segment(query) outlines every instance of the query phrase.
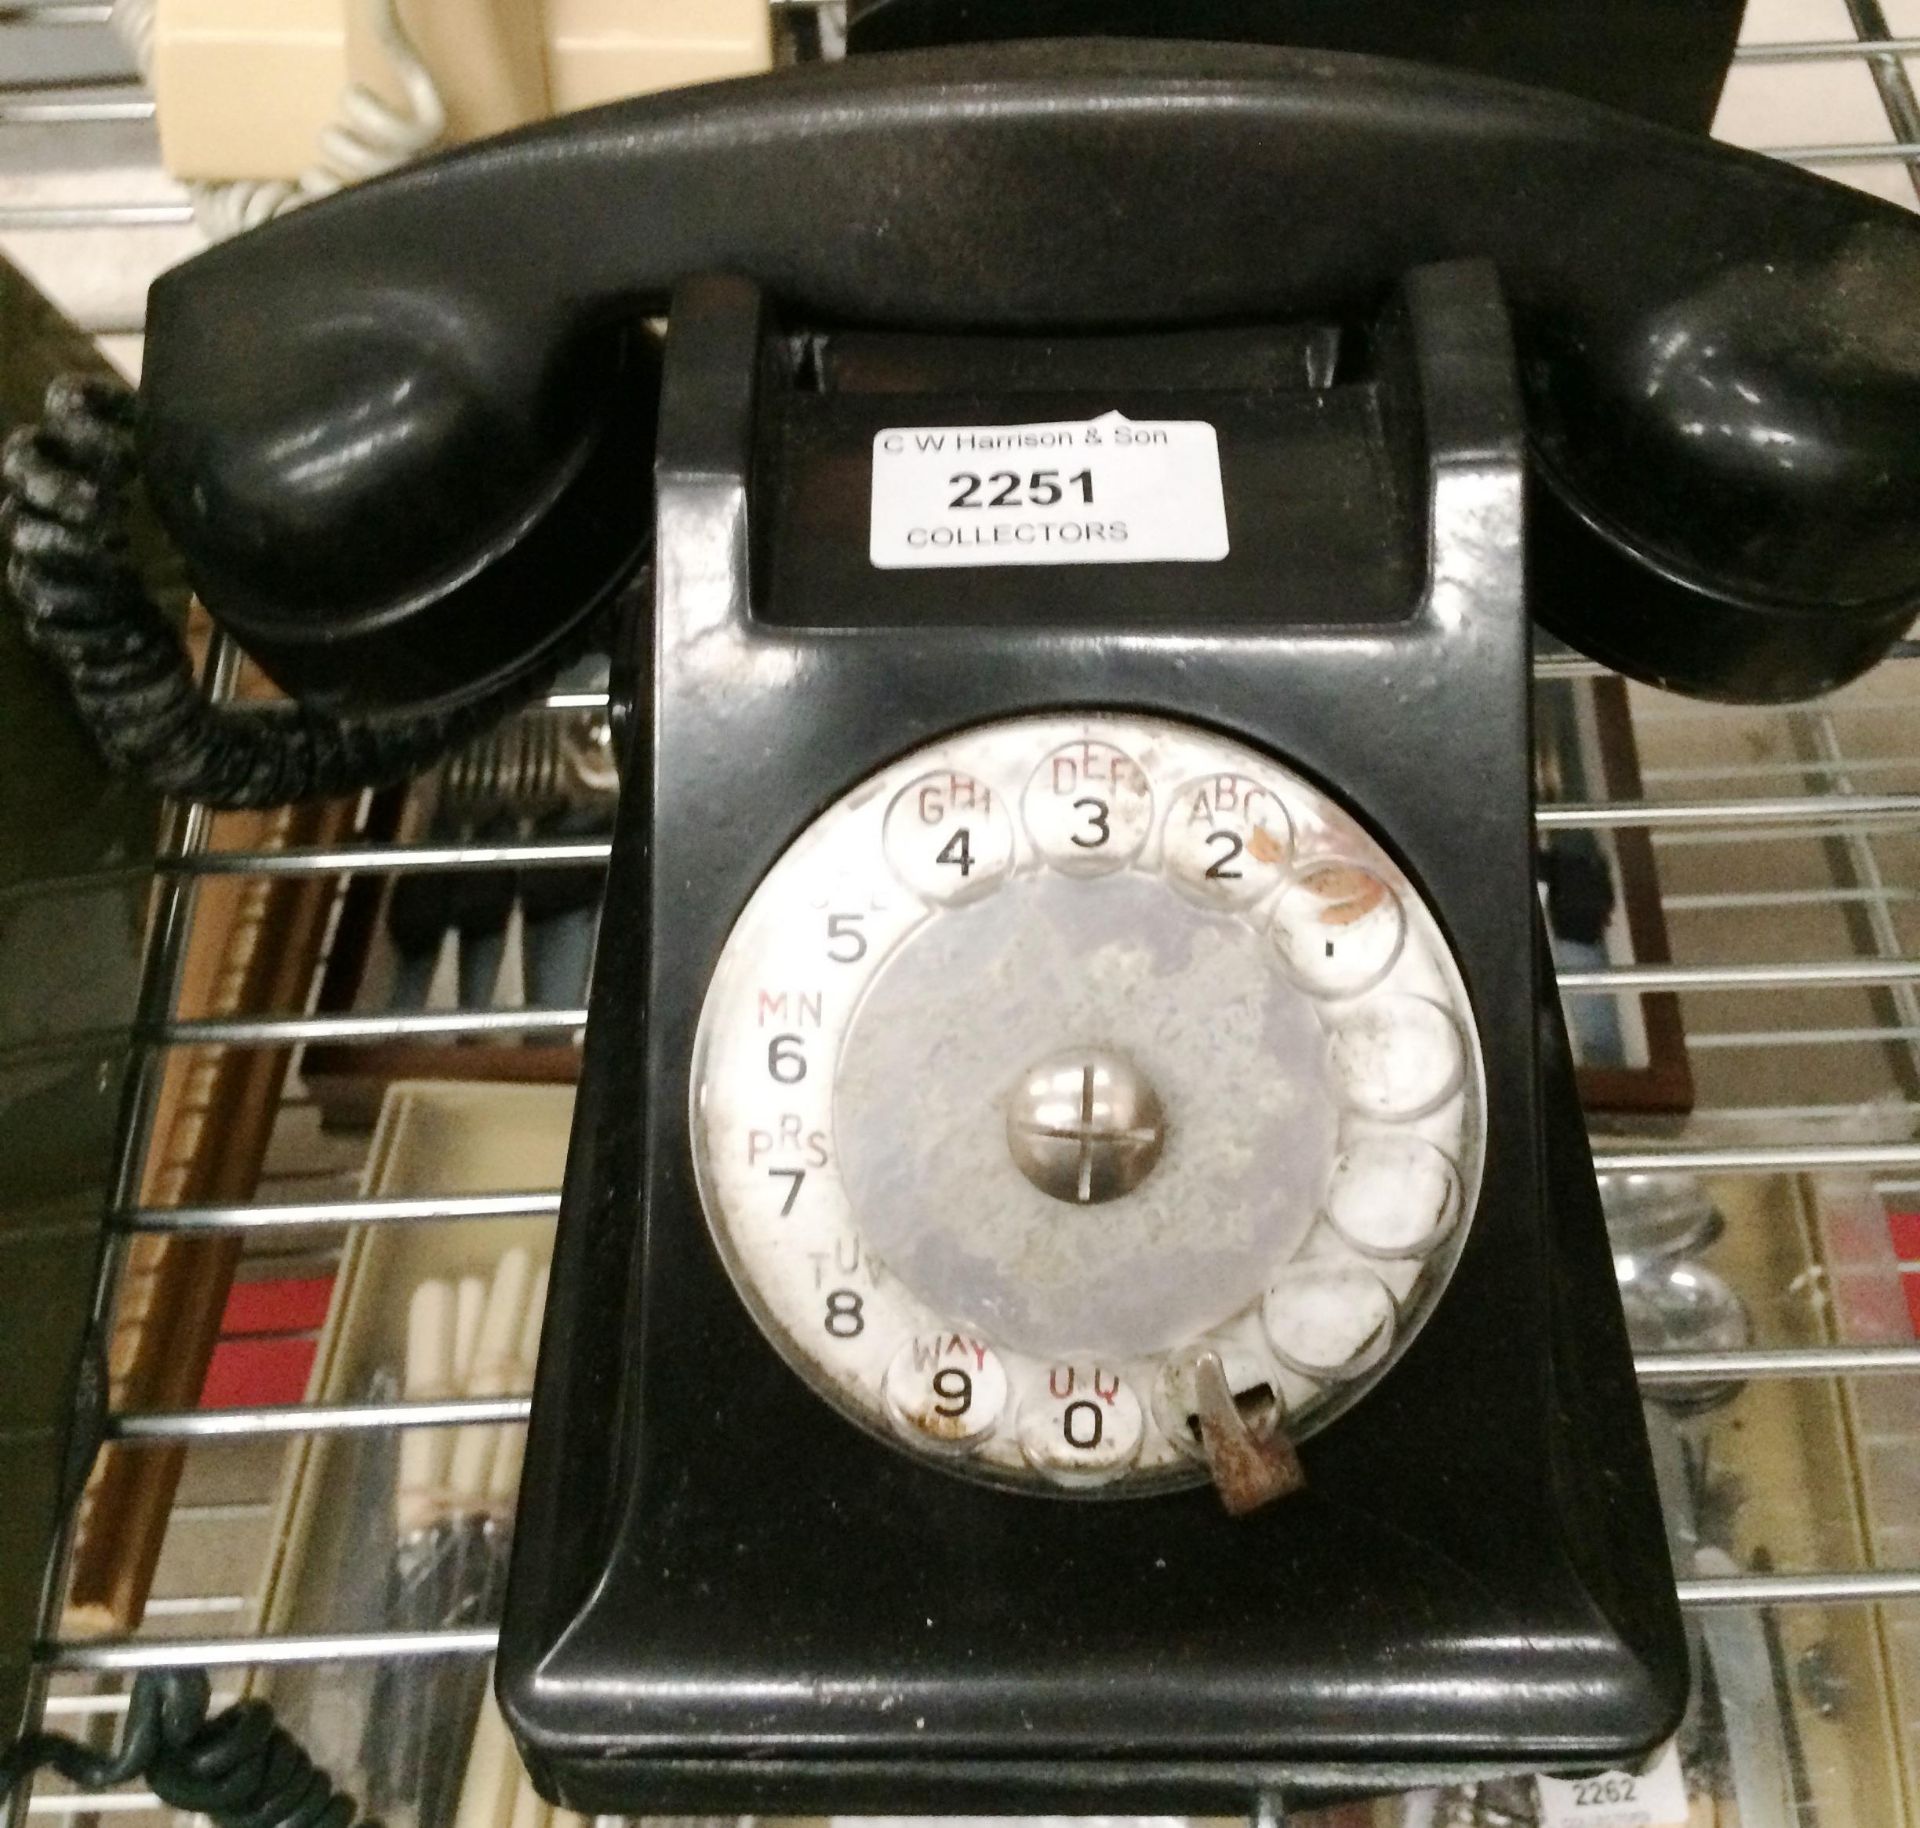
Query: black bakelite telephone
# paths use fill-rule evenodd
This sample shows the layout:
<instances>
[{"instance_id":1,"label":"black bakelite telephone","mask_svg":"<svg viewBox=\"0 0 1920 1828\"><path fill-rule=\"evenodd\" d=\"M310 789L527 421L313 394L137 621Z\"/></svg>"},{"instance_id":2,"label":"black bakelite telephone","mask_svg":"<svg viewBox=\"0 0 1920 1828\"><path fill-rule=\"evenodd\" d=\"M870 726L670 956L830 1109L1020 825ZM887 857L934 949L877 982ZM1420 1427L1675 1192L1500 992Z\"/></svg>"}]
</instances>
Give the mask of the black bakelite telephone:
<instances>
[{"instance_id":1,"label":"black bakelite telephone","mask_svg":"<svg viewBox=\"0 0 1920 1828\"><path fill-rule=\"evenodd\" d=\"M1560 95L1339 53L1115 41L907 52L661 96L551 123L411 169L208 252L156 283L136 436L147 489L211 612L302 706L271 738L179 722L172 776L245 796L393 772L530 689L612 603L625 775L498 1672L506 1712L541 1788L582 1811L1229 1809L1503 1771L1630 1762L1673 1729L1687 1666L1587 1145L1533 906L1527 616L1633 676L1709 697L1774 701L1821 692L1871 667L1920 610L1920 220L1811 176Z\"/></svg>"}]
</instances>

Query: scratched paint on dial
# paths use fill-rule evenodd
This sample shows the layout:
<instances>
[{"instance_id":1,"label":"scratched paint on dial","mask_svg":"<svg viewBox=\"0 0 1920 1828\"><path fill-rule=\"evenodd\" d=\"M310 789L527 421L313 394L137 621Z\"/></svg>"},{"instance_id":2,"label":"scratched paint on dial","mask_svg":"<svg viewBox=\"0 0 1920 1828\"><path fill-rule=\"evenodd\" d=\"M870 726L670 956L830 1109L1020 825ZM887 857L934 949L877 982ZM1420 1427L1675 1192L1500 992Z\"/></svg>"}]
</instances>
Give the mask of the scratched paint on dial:
<instances>
[{"instance_id":1,"label":"scratched paint on dial","mask_svg":"<svg viewBox=\"0 0 1920 1828\"><path fill-rule=\"evenodd\" d=\"M1471 1220L1485 1136L1478 1043L1457 968L1418 891L1355 815L1271 758L1202 730L1142 716L1025 717L960 733L857 783L777 860L738 919L710 988L697 1038L692 1128L700 1191L722 1260L771 1343L822 1396L862 1425L938 1465L1035 1491L1126 1496L1201 1477L1184 1402L1198 1350L1218 1352L1238 1401L1277 1412L1296 1440L1325 1424L1380 1378L1439 1298Z\"/></svg>"}]
</instances>

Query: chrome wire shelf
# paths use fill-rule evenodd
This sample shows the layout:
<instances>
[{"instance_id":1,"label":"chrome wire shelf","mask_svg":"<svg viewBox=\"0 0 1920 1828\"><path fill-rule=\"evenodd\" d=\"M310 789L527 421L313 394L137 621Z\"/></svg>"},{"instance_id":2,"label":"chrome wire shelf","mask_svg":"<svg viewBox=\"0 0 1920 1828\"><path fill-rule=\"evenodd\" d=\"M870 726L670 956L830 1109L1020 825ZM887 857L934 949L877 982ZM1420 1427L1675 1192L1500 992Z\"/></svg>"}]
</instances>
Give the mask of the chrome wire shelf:
<instances>
[{"instance_id":1,"label":"chrome wire shelf","mask_svg":"<svg viewBox=\"0 0 1920 1828\"><path fill-rule=\"evenodd\" d=\"M1632 989L1748 999L1764 1012L1769 994L1861 988L1886 1005L1873 1021L1698 1031L1689 1044L1710 1054L1786 1046L1860 1050L1904 1049L1920 1071L1920 959L1902 947L1897 910L1920 896L1881 856L1886 841L1920 829L1920 789L1871 790L1876 774L1920 768L1920 757L1851 754L1833 712L1814 711L1812 759L1730 762L1699 780L1647 770L1653 799L1546 803L1538 811L1542 831L1644 831L1659 845L1766 843L1785 835L1840 848L1846 880L1665 897L1668 914L1761 914L1803 907L1857 909L1862 929L1852 955L1781 959L1735 955L1564 972L1562 991L1586 997ZM111 1237L95 1306L103 1326L112 1323L128 1241L142 1235L270 1237L333 1228L552 1218L557 1190L154 1207L139 1200L162 1069L171 1050L195 1047L275 1047L578 1032L584 1008L363 1015L268 1012L205 1021L176 1015L185 948L199 885L214 878L383 874L606 863L605 841L345 846L212 853L204 814L176 809L159 864L109 1222ZM1602 1172L1744 1176L1857 1174L1888 1196L1920 1194L1920 1106L1907 1105L1907 1135L1813 1136L1784 1118L1775 1132L1735 1142L1726 1129L1757 1114L1705 1108L1679 1134L1595 1132L1594 1153ZM192 1665L231 1669L489 1656L496 1645L492 1626L430 1631L81 1638L60 1635L63 1583L55 1579L36 1659L45 1675L123 1676L140 1669ZM1770 147L1778 157L1858 181L1871 171L1903 173L1920 194L1920 121L1905 59L1920 59L1920 36L1892 33L1875 0L1845 0L1856 37L1748 42L1737 53L1740 67L1848 65L1869 74L1881 113L1848 139ZM526 1396L113 1414L109 1439L158 1445L524 1423ZM1649 1390L1729 1381L1920 1376L1920 1342L1912 1345L1756 1347L1735 1351L1641 1353L1635 1370ZM1679 1599L1690 1609L1857 1605L1920 1600L1920 1567L1823 1568L1679 1580ZM132 80L0 87L0 129L66 134L151 126L152 102ZM192 221L184 193L14 199L0 190L0 234L42 239L70 231L175 229ZM103 27L110 9L92 0L0 0L0 34ZM1920 640L1908 639L1885 668L1898 687L1854 716L1902 715L1920 731ZM1596 663L1556 653L1536 663L1539 684L1612 677ZM1671 708L1635 707L1648 721L1733 715L1670 700ZM558 712L604 708L605 693L564 692L546 700ZM53 1712L113 1711L115 1696L58 1696ZM89 1809L152 1807L151 1797L88 1798ZM230 691L233 666L223 654L211 673L214 693ZM1753 793L1713 797L1712 783L1750 782ZM1782 778L1815 783L1804 792L1770 791Z\"/></svg>"},{"instance_id":2,"label":"chrome wire shelf","mask_svg":"<svg viewBox=\"0 0 1920 1828\"><path fill-rule=\"evenodd\" d=\"M122 1194L111 1223L117 1239L143 1233L244 1234L325 1224L429 1225L456 1220L543 1217L558 1211L558 1191L180 1208L141 1207L133 1197L158 1078L154 1065L170 1048L195 1045L298 1046L306 1043L576 1030L585 1023L584 1009L329 1017L295 1013L211 1020L178 1020L170 1013L196 882L213 875L357 872L485 867L502 863L605 863L605 844L330 848L301 853L208 853L203 818L187 813L159 874L140 1028L141 1058L123 1122ZM64 1640L50 1632L38 1654L47 1672L120 1671L189 1664L262 1665L491 1654L494 1633L480 1628L444 1632ZM527 1397L114 1414L108 1439L153 1444L525 1422ZM1864 829L1875 821L1920 825L1919 793L1541 807L1543 828L1626 827ZM1595 1137L1595 1158L1603 1171L1763 1174L1857 1170L1873 1173L1920 1172L1920 1141L1640 1146ZM1621 966L1562 974L1563 989L1596 992L1636 989L1736 991L1920 983L1920 959L1864 957L1820 961ZM1920 1344L1909 1346L1833 1346L1639 1354L1636 1371L1648 1388L1722 1383L1729 1379L1920 1375ZM1789 1572L1682 1580L1678 1592L1689 1607L1816 1605L1920 1599L1920 1568ZM112 1313L116 1249L100 1296L100 1313ZM1889 663L1914 673L1914 705L1920 710L1920 671L1909 658Z\"/></svg>"}]
</instances>

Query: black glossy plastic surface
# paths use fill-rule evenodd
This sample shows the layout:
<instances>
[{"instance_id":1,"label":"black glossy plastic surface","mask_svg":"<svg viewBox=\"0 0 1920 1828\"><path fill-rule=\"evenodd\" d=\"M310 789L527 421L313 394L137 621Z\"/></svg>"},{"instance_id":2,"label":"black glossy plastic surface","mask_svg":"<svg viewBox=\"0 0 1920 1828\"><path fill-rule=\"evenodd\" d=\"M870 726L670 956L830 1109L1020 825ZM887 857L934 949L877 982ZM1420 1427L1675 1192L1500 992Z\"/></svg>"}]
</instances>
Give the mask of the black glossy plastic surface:
<instances>
[{"instance_id":1,"label":"black glossy plastic surface","mask_svg":"<svg viewBox=\"0 0 1920 1828\"><path fill-rule=\"evenodd\" d=\"M1547 93L1381 59L1249 47L1087 40L877 56L622 103L471 147L275 222L163 276L152 292L142 434L157 501L207 600L293 689L394 699L498 666L515 637L514 610L490 600L472 660L449 634L514 550L539 538L548 507L598 448L611 373L592 356L607 323L658 310L685 274L737 271L816 322L969 329L1166 325L1369 312L1395 274L1429 260L1491 258L1513 307L1533 447L1548 490L1569 509L1546 527L1564 572L1620 566L1630 601L1542 591L1535 611L1565 638L1681 689L1772 697L1817 692L1860 670L1920 604L1920 222L1907 212L1765 159ZM598 556L638 540L646 509L594 488ZM583 583L565 568L519 627L535 643Z\"/></svg>"},{"instance_id":2,"label":"black glossy plastic surface","mask_svg":"<svg viewBox=\"0 0 1920 1828\"><path fill-rule=\"evenodd\" d=\"M1743 0L1374 0L1120 0L850 0L847 45L855 53L918 49L956 43L1090 35L1244 42L1398 57L1558 90L1703 133L1710 126L1738 36Z\"/></svg>"},{"instance_id":3,"label":"black glossy plastic surface","mask_svg":"<svg viewBox=\"0 0 1920 1828\"><path fill-rule=\"evenodd\" d=\"M1255 603L1230 624L1121 629L1051 616L1045 572L947 572L974 611L896 624L835 613L772 625L754 613L753 522L778 479L748 480L782 381L762 367L758 298L740 281L700 281L676 297L663 394L656 619L629 656L637 698L499 1662L501 1699L542 1789L583 1811L1241 1809L1256 1801L1402 1786L1445 1773L1612 1763L1657 1743L1683 1703L1686 1662L1594 1183L1534 924L1519 420L1503 317L1490 269L1469 264L1414 276L1410 363L1379 370L1394 399L1370 436L1411 443L1436 572L1371 620L1262 613L1260 568L1233 573ZM1451 1288L1405 1359L1363 1403L1307 1445L1308 1494L1235 1522L1209 1490L1087 1507L971 1484L865 1436L829 1410L774 1354L724 1276L695 1194L688 1131L690 1046L710 970L738 910L781 848L827 803L907 748L974 721L1075 704L1189 717L1271 750L1362 808L1432 899L1458 953L1486 1048L1491 1133L1482 1204ZM1234 549L1254 519L1297 512L1284 490L1235 509ZM1144 399L1164 372L1149 339L1122 373Z\"/></svg>"},{"instance_id":4,"label":"black glossy plastic surface","mask_svg":"<svg viewBox=\"0 0 1920 1828\"><path fill-rule=\"evenodd\" d=\"M1039 617L1060 628L1201 630L1271 621L1353 625L1406 619L1416 606L1427 566L1424 481L1405 444L1383 435L1383 402L1405 396L1405 328L1395 319L1369 366L1400 373L1398 391L1373 378L1331 387L1340 338L1283 327L1088 338L942 338L852 333L805 346L801 384L768 389L756 455L767 484L755 533L763 568L755 612L769 623L833 626L1030 623ZM1222 564L1137 563L1049 568L1034 590L966 587L934 570L896 570L878 590L862 529L849 523L866 509L874 434L910 411L916 424L1036 423L1083 415L1090 392L1131 418L1201 419L1215 427L1233 543ZM1343 366L1360 366L1355 335Z\"/></svg>"}]
</instances>

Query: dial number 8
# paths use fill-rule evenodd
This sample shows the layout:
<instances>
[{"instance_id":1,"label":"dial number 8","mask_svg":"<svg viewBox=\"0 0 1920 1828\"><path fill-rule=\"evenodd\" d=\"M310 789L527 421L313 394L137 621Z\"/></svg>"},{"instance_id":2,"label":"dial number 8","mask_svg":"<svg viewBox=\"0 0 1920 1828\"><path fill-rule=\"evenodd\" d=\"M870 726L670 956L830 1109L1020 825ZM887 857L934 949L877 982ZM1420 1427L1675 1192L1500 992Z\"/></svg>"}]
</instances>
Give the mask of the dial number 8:
<instances>
[{"instance_id":1,"label":"dial number 8","mask_svg":"<svg viewBox=\"0 0 1920 1828\"><path fill-rule=\"evenodd\" d=\"M826 1296L825 1331L835 1339L853 1339L864 1331L865 1324L862 1298L858 1292L845 1288L833 1290Z\"/></svg>"}]
</instances>

